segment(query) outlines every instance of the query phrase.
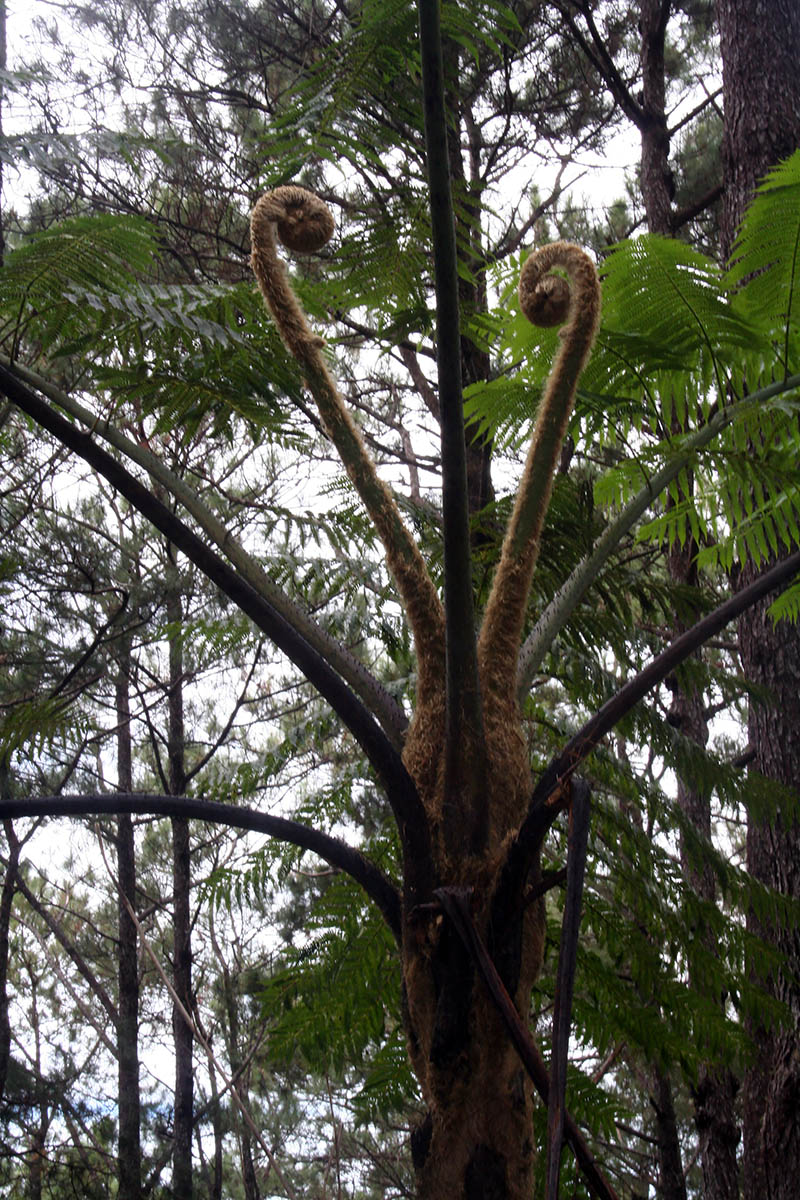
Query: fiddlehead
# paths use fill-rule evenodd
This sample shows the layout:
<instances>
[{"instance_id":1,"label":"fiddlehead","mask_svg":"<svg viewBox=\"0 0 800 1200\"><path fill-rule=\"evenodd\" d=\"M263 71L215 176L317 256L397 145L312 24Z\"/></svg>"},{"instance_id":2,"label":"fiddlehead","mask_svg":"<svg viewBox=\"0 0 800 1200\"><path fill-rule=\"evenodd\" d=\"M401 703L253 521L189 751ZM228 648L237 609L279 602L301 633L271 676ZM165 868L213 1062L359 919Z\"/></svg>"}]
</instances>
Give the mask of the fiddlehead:
<instances>
[{"instance_id":1,"label":"fiddlehead","mask_svg":"<svg viewBox=\"0 0 800 1200\"><path fill-rule=\"evenodd\" d=\"M284 343L302 369L306 384L315 399L325 431L329 435L383 542L388 564L404 603L414 637L418 664L418 705L425 705L441 688L444 669L444 617L441 603L420 553L400 515L390 491L380 478L330 373L321 351L325 341L312 332L291 286L287 271L277 252L276 235L290 249L305 253L319 251L333 234L334 222L330 210L316 194L297 186L282 186L260 197L251 215L251 266Z\"/></svg>"},{"instance_id":2,"label":"fiddlehead","mask_svg":"<svg viewBox=\"0 0 800 1200\"><path fill-rule=\"evenodd\" d=\"M283 340L294 357L302 362L308 351L321 348L324 342L313 334L291 286L286 268L278 256L275 235L288 250L306 254L318 252L330 239L334 230L334 221L330 209L319 197L306 189L295 186L283 186L261 196L251 213L251 266Z\"/></svg>"},{"instance_id":3,"label":"fiddlehead","mask_svg":"<svg viewBox=\"0 0 800 1200\"><path fill-rule=\"evenodd\" d=\"M570 318L561 332L561 344L545 388L515 505L509 522L479 638L479 662L485 699L514 694L517 659L528 596L557 464L572 408L579 378L589 355L600 317L600 286L592 260L579 247L559 241L533 252L523 265L519 285L520 305L527 318L537 325L552 326ZM565 269L569 280L549 273L554 266Z\"/></svg>"}]
</instances>

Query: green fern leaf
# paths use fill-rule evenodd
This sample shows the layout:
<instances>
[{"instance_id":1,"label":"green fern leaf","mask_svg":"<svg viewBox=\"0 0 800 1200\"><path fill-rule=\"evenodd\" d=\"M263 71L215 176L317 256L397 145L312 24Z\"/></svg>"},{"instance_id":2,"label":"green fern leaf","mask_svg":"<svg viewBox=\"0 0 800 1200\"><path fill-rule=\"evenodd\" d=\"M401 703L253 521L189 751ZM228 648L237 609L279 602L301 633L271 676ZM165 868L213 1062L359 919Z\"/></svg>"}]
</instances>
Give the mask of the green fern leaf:
<instances>
[{"instance_id":1,"label":"green fern leaf","mask_svg":"<svg viewBox=\"0 0 800 1200\"><path fill-rule=\"evenodd\" d=\"M790 370L790 360L797 361L800 324L800 149L766 176L745 216L732 253L732 261L725 278L725 285L732 293L732 307L775 341L784 369Z\"/></svg>"}]
</instances>

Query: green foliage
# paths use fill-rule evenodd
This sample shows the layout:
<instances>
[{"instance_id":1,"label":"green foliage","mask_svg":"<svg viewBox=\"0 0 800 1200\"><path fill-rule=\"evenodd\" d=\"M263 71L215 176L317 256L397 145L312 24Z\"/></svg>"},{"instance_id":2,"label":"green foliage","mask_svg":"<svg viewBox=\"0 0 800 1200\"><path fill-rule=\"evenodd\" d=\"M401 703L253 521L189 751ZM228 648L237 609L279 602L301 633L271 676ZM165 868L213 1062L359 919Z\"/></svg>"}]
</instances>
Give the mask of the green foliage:
<instances>
[{"instance_id":1,"label":"green foliage","mask_svg":"<svg viewBox=\"0 0 800 1200\"><path fill-rule=\"evenodd\" d=\"M762 365L774 379L781 368L787 376L797 369L800 326L800 150L770 172L761 183L742 223L726 278L733 307L769 337L773 354Z\"/></svg>"},{"instance_id":2,"label":"green foliage","mask_svg":"<svg viewBox=\"0 0 800 1200\"><path fill-rule=\"evenodd\" d=\"M286 952L285 960L259 987L259 998L270 1019L270 1046L277 1063L293 1061L298 1053L311 1071L340 1075L357 1065L365 1077L353 1099L362 1118L400 1112L416 1091L405 1052L405 1037L401 1022L398 965L389 933L372 908L365 905L352 883L339 875L326 883L308 913L297 945Z\"/></svg>"},{"instance_id":3,"label":"green foliage","mask_svg":"<svg viewBox=\"0 0 800 1200\"><path fill-rule=\"evenodd\" d=\"M70 712L70 698L54 697L19 698L16 703L5 701L3 705L4 711L0 720L0 763L7 763L13 755L25 747L27 753L35 757L46 753L55 744L66 740L67 733L80 735L81 721L74 712Z\"/></svg>"},{"instance_id":4,"label":"green foliage","mask_svg":"<svg viewBox=\"0 0 800 1200\"><path fill-rule=\"evenodd\" d=\"M0 303L3 309L3 334L12 334L15 344L26 334L42 340L50 353L62 339L70 337L76 321L81 319L82 296L122 291L135 286L140 275L150 269L156 249L155 233L150 224L141 218L109 216L71 218L40 233L13 251L7 258L0 276Z\"/></svg>"}]
</instances>

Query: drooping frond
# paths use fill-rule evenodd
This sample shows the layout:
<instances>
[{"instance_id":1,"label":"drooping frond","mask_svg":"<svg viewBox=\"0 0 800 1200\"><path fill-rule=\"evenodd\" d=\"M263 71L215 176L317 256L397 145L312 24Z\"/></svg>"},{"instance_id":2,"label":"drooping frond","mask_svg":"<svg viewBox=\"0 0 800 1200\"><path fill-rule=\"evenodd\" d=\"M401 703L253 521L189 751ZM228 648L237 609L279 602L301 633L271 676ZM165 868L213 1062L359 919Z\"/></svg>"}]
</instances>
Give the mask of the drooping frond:
<instances>
[{"instance_id":1,"label":"drooping frond","mask_svg":"<svg viewBox=\"0 0 800 1200\"><path fill-rule=\"evenodd\" d=\"M141 277L150 273L156 249L155 232L146 220L132 217L93 216L70 219L52 227L24 243L7 256L0 278L0 307L4 311L0 334L7 337L11 332L17 338L24 334L28 320L35 314L38 331L52 339L68 334L76 311L75 294L109 291L125 292Z\"/></svg>"},{"instance_id":2,"label":"drooping frond","mask_svg":"<svg viewBox=\"0 0 800 1200\"><path fill-rule=\"evenodd\" d=\"M109 215L70 219L37 234L8 254L0 279L0 338L9 358L43 361L80 357L81 382L135 404L138 414L154 417L157 431L185 430L190 435L210 416L216 433L228 432L234 415L245 419L256 436L266 427L272 440L299 436L299 427L290 432L292 406L303 393L299 372L272 329L248 281L233 285L194 285L164 282L155 227L141 218Z\"/></svg>"}]
</instances>

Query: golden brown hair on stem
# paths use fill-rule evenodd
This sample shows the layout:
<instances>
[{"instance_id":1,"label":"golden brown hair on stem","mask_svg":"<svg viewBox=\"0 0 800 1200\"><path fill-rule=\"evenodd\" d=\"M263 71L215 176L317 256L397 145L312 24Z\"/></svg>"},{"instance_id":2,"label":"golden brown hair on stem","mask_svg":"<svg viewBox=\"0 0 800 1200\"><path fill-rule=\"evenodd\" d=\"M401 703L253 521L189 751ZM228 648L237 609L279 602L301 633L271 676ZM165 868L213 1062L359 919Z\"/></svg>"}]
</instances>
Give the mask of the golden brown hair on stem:
<instances>
[{"instance_id":1,"label":"golden brown hair on stem","mask_svg":"<svg viewBox=\"0 0 800 1200\"><path fill-rule=\"evenodd\" d=\"M388 564L405 605L415 642L418 668L418 706L430 703L441 688L444 675L444 616L441 602L417 546L404 523L390 491L380 478L332 377L322 351L324 340L312 332L290 283L288 273L277 252L276 235L287 248L304 253L316 252L326 244L334 230L333 216L322 199L303 187L288 185L266 193L257 201L251 216L251 266L284 343L302 369L305 383L315 399L326 434L330 437L383 542Z\"/></svg>"},{"instance_id":2,"label":"golden brown hair on stem","mask_svg":"<svg viewBox=\"0 0 800 1200\"><path fill-rule=\"evenodd\" d=\"M320 348L324 342L313 334L291 286L285 266L278 256L275 235L288 250L306 254L318 252L330 239L334 230L333 216L327 205L313 193L298 186L282 186L261 196L251 213L251 266L283 340L295 358L302 360L308 347Z\"/></svg>"},{"instance_id":3,"label":"golden brown hair on stem","mask_svg":"<svg viewBox=\"0 0 800 1200\"><path fill-rule=\"evenodd\" d=\"M514 695L517 659L529 592L555 473L581 373L588 358L600 318L600 288L596 270L589 256L577 246L558 241L533 252L523 265L519 285L519 299L522 310L531 322L547 327L568 321L560 333L561 345L547 381L516 501L508 526L479 637L479 663L485 699L490 707L492 697ZM568 279L549 273L556 267L565 270Z\"/></svg>"}]
</instances>

